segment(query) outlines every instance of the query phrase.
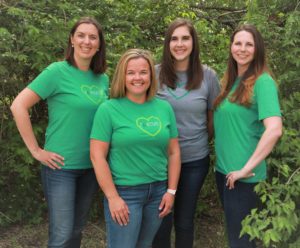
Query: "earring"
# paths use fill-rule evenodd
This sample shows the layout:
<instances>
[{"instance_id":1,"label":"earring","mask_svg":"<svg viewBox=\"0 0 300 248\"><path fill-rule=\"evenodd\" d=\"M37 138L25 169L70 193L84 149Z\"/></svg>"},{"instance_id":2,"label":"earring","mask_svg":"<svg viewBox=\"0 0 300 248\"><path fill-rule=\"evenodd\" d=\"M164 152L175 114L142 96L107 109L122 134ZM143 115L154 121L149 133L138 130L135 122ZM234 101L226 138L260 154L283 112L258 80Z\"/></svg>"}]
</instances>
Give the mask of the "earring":
<instances>
[{"instance_id":1,"label":"earring","mask_svg":"<svg viewBox=\"0 0 300 248\"><path fill-rule=\"evenodd\" d=\"M72 44L72 48L74 48L74 44Z\"/></svg>"}]
</instances>

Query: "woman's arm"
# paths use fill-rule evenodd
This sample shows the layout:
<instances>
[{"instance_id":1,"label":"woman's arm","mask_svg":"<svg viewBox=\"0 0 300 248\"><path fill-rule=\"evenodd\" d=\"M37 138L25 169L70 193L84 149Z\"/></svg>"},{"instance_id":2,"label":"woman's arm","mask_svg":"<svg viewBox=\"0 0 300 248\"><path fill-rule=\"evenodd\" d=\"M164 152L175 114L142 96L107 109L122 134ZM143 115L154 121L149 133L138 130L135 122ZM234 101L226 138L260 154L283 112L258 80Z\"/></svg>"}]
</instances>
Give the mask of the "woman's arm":
<instances>
[{"instance_id":1,"label":"woman's arm","mask_svg":"<svg viewBox=\"0 0 300 248\"><path fill-rule=\"evenodd\" d=\"M31 122L29 114L29 109L38 102L39 102L40 98L36 93L26 87L14 100L11 106L11 110L15 120L17 127L24 142L26 146L34 158L41 162L43 164L48 166L53 169L60 169L60 167L57 163L64 165L64 158L56 153L50 152L40 148L37 141L33 131Z\"/></svg>"},{"instance_id":2,"label":"woman's arm","mask_svg":"<svg viewBox=\"0 0 300 248\"><path fill-rule=\"evenodd\" d=\"M97 179L97 180L107 199L108 200L110 212L113 220L121 225L126 225L129 221L129 210L127 205L123 199L119 195L114 184L109 166L106 160L109 148L109 143L100 141L99 140L91 139L90 142L90 150L91 158Z\"/></svg>"},{"instance_id":3,"label":"woman's arm","mask_svg":"<svg viewBox=\"0 0 300 248\"><path fill-rule=\"evenodd\" d=\"M265 131L260 139L256 148L254 152L247 162L241 170L237 171L230 172L227 176L227 185L229 189L233 189L235 181L244 178L250 177L254 175L252 171L257 165L269 155L278 140L282 134L282 122L281 117L275 116L264 119L263 122L265 127Z\"/></svg>"},{"instance_id":4,"label":"woman's arm","mask_svg":"<svg viewBox=\"0 0 300 248\"><path fill-rule=\"evenodd\" d=\"M179 143L177 138L174 138L170 140L168 150L168 189L176 190L180 174L181 166L180 154L180 150ZM175 195L169 194L171 193L166 192L163 197L159 207L161 210L159 217L163 217L170 213L174 202Z\"/></svg>"}]
</instances>

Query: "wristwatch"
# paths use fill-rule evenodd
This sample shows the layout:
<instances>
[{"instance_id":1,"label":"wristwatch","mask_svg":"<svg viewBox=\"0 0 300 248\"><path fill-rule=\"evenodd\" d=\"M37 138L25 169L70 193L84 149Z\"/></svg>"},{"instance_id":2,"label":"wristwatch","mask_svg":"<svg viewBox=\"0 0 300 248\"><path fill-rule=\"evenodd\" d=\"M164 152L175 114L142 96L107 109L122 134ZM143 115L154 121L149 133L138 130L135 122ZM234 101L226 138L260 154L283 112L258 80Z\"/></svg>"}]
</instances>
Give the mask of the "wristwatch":
<instances>
[{"instance_id":1,"label":"wristwatch","mask_svg":"<svg viewBox=\"0 0 300 248\"><path fill-rule=\"evenodd\" d=\"M167 192L175 196L176 192L176 190L174 189L167 189Z\"/></svg>"}]
</instances>

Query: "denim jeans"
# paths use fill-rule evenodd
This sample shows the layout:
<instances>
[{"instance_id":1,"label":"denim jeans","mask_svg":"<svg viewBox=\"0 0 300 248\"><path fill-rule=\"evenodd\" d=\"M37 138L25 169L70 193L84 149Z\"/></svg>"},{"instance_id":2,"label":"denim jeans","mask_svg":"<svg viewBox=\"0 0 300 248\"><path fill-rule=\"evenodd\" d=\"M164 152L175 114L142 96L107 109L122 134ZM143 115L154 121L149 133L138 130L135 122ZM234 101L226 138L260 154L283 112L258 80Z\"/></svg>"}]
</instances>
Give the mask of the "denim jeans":
<instances>
[{"instance_id":1,"label":"denim jeans","mask_svg":"<svg viewBox=\"0 0 300 248\"><path fill-rule=\"evenodd\" d=\"M193 248L194 232L194 219L199 193L207 175L210 161L209 156L202 159L182 164L180 177L174 205L174 213L165 217L157 233L153 242L153 248L171 248L171 243L170 239L173 221L174 219L175 235L175 248Z\"/></svg>"},{"instance_id":2,"label":"denim jeans","mask_svg":"<svg viewBox=\"0 0 300 248\"><path fill-rule=\"evenodd\" d=\"M130 212L129 219L129 223L125 226L121 226L112 220L110 211L108 206L108 202L106 198L104 200L104 210L106 223L107 237L107 248L147 248L151 247L152 241L160 225L162 220L159 216L159 205L167 189L167 181L163 181L135 186L116 186L120 196L127 204Z\"/></svg>"},{"instance_id":3,"label":"denim jeans","mask_svg":"<svg viewBox=\"0 0 300 248\"><path fill-rule=\"evenodd\" d=\"M79 248L81 243L81 233L87 219L88 213L94 194L99 187L93 169L69 170L58 169L54 170L49 168L50 167L43 166L42 171L42 179L44 192L48 206L49 222L49 233L48 248Z\"/></svg>"},{"instance_id":4,"label":"denim jeans","mask_svg":"<svg viewBox=\"0 0 300 248\"><path fill-rule=\"evenodd\" d=\"M221 201L225 214L228 237L230 248L255 248L256 246L255 241L249 241L249 235L243 235L240 239L239 235L242 228L241 222L250 213L252 209L258 207L258 197L254 191L254 187L256 186L256 183L245 183L238 181L235 182L235 188L230 190L226 185L226 175L223 174L216 171L216 181L219 194Z\"/></svg>"}]
</instances>

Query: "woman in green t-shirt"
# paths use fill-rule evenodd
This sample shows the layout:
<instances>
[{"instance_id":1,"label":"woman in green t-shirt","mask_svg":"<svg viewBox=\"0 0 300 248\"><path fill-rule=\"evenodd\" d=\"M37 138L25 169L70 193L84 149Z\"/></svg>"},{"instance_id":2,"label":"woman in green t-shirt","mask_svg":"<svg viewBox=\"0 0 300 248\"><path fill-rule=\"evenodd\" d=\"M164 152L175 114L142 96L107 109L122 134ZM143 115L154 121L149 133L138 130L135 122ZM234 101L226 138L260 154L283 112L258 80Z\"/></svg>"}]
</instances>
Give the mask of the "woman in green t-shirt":
<instances>
[{"instance_id":1,"label":"woman in green t-shirt","mask_svg":"<svg viewBox=\"0 0 300 248\"><path fill-rule=\"evenodd\" d=\"M120 59L113 78L111 89L111 99L99 107L95 116L91 136L91 157L99 184L105 194L104 207L107 232L107 243L109 248L132 248L136 247L145 248L151 247L152 240L161 223L163 217L169 213L173 205L176 190L180 171L180 154L175 117L171 107L168 102L154 97L157 89L153 60L148 52L138 49L130 49Z\"/></svg>"},{"instance_id":2,"label":"woman in green t-shirt","mask_svg":"<svg viewBox=\"0 0 300 248\"><path fill-rule=\"evenodd\" d=\"M254 190L255 185L266 178L266 167L265 160L282 134L282 123L276 85L270 74L266 64L264 43L261 35L254 26L245 24L237 28L231 37L230 44L230 51L227 69L222 80L222 87L220 95L216 98L214 117L216 163L216 180L220 197L225 213L229 243L231 248L256 248L255 241L249 241L249 235L240 236L242 220L250 213L252 209L258 207L258 198Z\"/></svg>"},{"instance_id":3,"label":"woman in green t-shirt","mask_svg":"<svg viewBox=\"0 0 300 248\"><path fill-rule=\"evenodd\" d=\"M34 158L42 164L42 180L49 211L49 234L48 247L58 247L71 248L80 247L82 230L84 226L94 193L99 189L89 155L89 137L94 115L99 105L106 100L108 91L108 78L106 74L105 42L101 26L97 21L89 17L85 17L76 22L70 32L65 60L51 64L30 83L16 98L11 107L19 131L28 149ZM40 147L33 132L28 110L42 99L47 101L49 121L47 126L44 149Z\"/></svg>"}]
</instances>

